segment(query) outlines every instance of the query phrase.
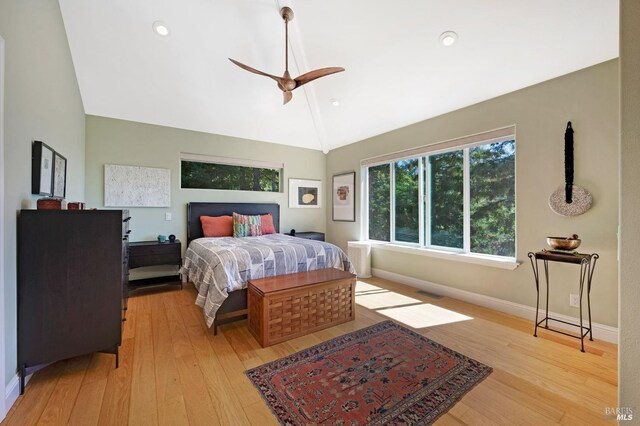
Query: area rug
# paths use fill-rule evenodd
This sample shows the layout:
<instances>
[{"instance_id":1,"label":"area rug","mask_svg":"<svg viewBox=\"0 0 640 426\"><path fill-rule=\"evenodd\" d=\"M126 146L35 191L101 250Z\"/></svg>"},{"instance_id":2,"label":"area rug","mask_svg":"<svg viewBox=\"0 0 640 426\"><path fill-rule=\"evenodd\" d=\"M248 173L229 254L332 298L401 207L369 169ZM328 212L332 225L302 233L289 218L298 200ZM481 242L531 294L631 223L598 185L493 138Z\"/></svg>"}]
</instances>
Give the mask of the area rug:
<instances>
[{"instance_id":1,"label":"area rug","mask_svg":"<svg viewBox=\"0 0 640 426\"><path fill-rule=\"evenodd\" d=\"M260 392L272 411L283 425L387 425L391 424L414 425L430 424L447 411L470 390L490 374L492 369L484 364L465 356L391 321L384 322L338 337L283 358L246 371L248 377Z\"/></svg>"}]
</instances>

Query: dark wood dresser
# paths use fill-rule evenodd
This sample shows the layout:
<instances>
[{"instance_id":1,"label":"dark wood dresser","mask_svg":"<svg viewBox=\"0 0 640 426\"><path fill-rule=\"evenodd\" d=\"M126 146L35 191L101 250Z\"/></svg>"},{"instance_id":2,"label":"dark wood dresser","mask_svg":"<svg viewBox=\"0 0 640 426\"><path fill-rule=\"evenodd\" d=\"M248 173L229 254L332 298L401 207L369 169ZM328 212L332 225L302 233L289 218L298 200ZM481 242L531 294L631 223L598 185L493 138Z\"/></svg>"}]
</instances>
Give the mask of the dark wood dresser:
<instances>
[{"instance_id":1,"label":"dark wood dresser","mask_svg":"<svg viewBox=\"0 0 640 426\"><path fill-rule=\"evenodd\" d=\"M22 210L19 218L18 235L18 286L17 290L18 318L18 366L20 374L20 389L23 394L25 376L40 367L56 361L94 352L104 352L116 354L114 366L118 367L118 347L121 342L122 323L126 306L124 292L127 269L128 210Z\"/></svg>"}]
</instances>

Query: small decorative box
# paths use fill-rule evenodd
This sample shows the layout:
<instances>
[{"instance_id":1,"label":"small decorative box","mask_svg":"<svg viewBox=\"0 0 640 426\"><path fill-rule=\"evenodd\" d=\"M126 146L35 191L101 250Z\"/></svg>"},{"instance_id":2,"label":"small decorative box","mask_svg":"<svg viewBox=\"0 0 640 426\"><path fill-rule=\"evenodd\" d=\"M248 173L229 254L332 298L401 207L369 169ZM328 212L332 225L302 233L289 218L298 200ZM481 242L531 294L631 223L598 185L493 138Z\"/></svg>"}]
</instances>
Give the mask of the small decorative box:
<instances>
[{"instance_id":1,"label":"small decorative box","mask_svg":"<svg viewBox=\"0 0 640 426\"><path fill-rule=\"evenodd\" d=\"M65 208L66 204L64 200L60 198L41 198L37 200L37 209L46 209L61 210Z\"/></svg>"},{"instance_id":2,"label":"small decorative box","mask_svg":"<svg viewBox=\"0 0 640 426\"><path fill-rule=\"evenodd\" d=\"M84 210L85 206L85 203L83 202L71 202L67 203L67 209L70 210Z\"/></svg>"}]
</instances>

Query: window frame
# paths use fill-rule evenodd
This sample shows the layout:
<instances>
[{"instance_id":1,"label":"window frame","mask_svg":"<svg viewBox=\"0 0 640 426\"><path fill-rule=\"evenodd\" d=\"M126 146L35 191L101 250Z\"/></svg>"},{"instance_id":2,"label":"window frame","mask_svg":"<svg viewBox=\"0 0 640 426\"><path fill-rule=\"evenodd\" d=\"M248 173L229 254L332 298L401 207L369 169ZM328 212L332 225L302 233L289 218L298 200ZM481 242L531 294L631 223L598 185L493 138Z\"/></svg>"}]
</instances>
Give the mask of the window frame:
<instances>
[{"instance_id":1,"label":"window frame","mask_svg":"<svg viewBox=\"0 0 640 426\"><path fill-rule=\"evenodd\" d=\"M387 248L393 251L419 253L440 258L449 258L508 269L514 269L520 264L516 261L517 255L517 144L515 125L501 129L404 151L398 152L396 156L392 154L366 159L361 162L361 175L363 179L362 204L363 236L376 247ZM471 197L470 176L471 172L470 149L479 146L514 140L514 189L516 193L514 219L514 257L471 252ZM429 179L430 171L429 156L461 150L463 154L463 248L446 247L431 244L431 215L430 207L431 199ZM415 158L419 159L418 205L419 215L419 244L395 240L395 162ZM390 241L369 240L369 167L388 164L390 168L390 227Z\"/></svg>"}]
</instances>

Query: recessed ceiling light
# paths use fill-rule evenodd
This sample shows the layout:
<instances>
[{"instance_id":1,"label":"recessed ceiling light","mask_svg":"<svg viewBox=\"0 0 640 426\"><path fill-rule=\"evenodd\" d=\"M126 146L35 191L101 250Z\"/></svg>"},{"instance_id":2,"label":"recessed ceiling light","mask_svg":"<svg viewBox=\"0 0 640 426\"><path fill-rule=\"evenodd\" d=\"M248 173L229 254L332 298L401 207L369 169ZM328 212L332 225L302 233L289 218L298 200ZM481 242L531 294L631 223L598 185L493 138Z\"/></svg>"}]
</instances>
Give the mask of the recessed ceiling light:
<instances>
[{"instance_id":1,"label":"recessed ceiling light","mask_svg":"<svg viewBox=\"0 0 640 426\"><path fill-rule=\"evenodd\" d=\"M448 47L452 45L457 41L458 37L457 33L456 33L452 31L446 31L440 35L440 41L443 45Z\"/></svg>"},{"instance_id":2,"label":"recessed ceiling light","mask_svg":"<svg viewBox=\"0 0 640 426\"><path fill-rule=\"evenodd\" d=\"M339 100L334 98L334 99L329 100L334 107L338 107L340 105L340 101Z\"/></svg>"},{"instance_id":3,"label":"recessed ceiling light","mask_svg":"<svg viewBox=\"0 0 640 426\"><path fill-rule=\"evenodd\" d=\"M153 23L152 27L155 33L156 33L161 36L165 36L169 35L169 30L168 25L161 21L157 21Z\"/></svg>"}]
</instances>

